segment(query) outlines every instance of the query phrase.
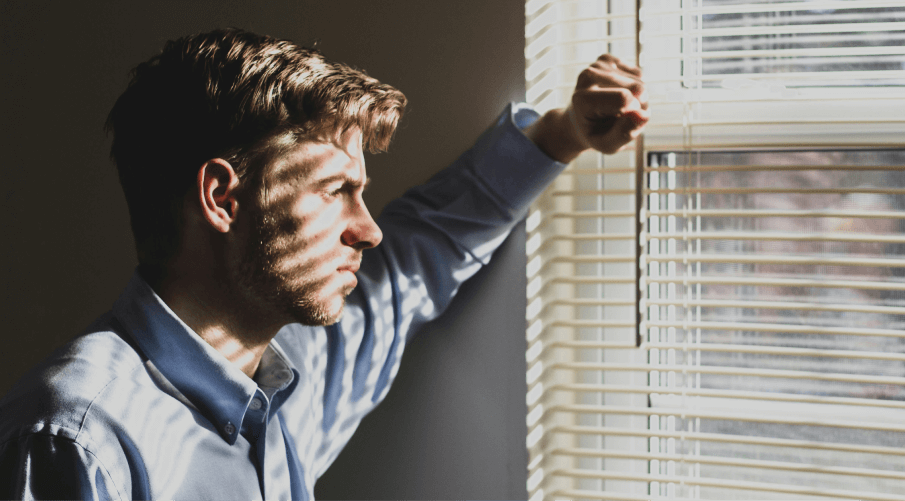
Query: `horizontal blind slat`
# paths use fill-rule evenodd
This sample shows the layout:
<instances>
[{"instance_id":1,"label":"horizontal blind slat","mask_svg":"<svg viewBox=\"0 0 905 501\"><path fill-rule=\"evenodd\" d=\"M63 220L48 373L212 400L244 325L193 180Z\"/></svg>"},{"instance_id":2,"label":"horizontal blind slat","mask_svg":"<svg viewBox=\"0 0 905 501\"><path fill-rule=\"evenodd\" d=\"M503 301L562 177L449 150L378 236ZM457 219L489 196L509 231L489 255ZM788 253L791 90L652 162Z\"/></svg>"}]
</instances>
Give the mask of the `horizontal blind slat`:
<instances>
[{"instance_id":1,"label":"horizontal blind slat","mask_svg":"<svg viewBox=\"0 0 905 501\"><path fill-rule=\"evenodd\" d=\"M646 79L645 82L649 85L665 83L694 82L713 82L731 79L766 80L801 81L810 80L856 80L860 81L871 80L899 80L905 78L905 71L899 70L864 70L862 71L821 71L774 73L734 73L712 74L652 79ZM563 85L555 87L569 90L570 86Z\"/></svg>"},{"instance_id":2,"label":"horizontal blind slat","mask_svg":"<svg viewBox=\"0 0 905 501\"><path fill-rule=\"evenodd\" d=\"M646 189L642 190L646 194L754 194L843 194L857 193L899 195L905 194L905 188L879 188L866 187L848 188L784 188L768 187L746 188L723 188L701 187ZM554 192L554 195L596 195L619 194L624 193L610 193L606 191L623 191L621 190L575 190L571 192L562 191Z\"/></svg>"},{"instance_id":3,"label":"horizontal blind slat","mask_svg":"<svg viewBox=\"0 0 905 501\"><path fill-rule=\"evenodd\" d=\"M577 255L572 256L557 256L549 259L548 262L555 263L605 263L634 262L636 257L633 255L597 255L593 256ZM632 235L630 239L635 238Z\"/></svg>"},{"instance_id":4,"label":"horizontal blind slat","mask_svg":"<svg viewBox=\"0 0 905 501\"><path fill-rule=\"evenodd\" d=\"M573 196L592 195L596 196L607 195L635 195L635 189L603 189L601 190L556 190L549 193L550 196L558 197L563 196Z\"/></svg>"},{"instance_id":5,"label":"horizontal blind slat","mask_svg":"<svg viewBox=\"0 0 905 501\"><path fill-rule=\"evenodd\" d=\"M790 90L800 90L813 84L807 80L846 81L854 81L865 82L891 80L895 87L905 76L905 71L897 70L852 70L848 71L814 71L794 73L708 73L703 75L663 78L645 78L645 84L657 84L655 90L662 88L659 84L688 84L667 94L655 93L651 95L650 105L659 105L714 102L733 102L737 100L720 97L719 89L709 88L703 89L715 92L705 93L692 84L708 82L730 82L735 81L750 82L778 80L782 83L794 83ZM817 96L803 95L796 93L787 95L771 93L766 94L753 92L737 95L739 101L773 101L777 102L816 101L832 98L843 99L843 93L855 91L858 87L854 83L819 89ZM883 87L874 87L879 93L872 96L853 96L850 100L857 101L888 100L893 103L898 97L894 94L882 93ZM545 90L543 95L554 91L567 92L573 90L574 84L563 82ZM529 91L534 87L547 87L539 83L528 86ZM562 67L564 73L573 73L572 68ZM833 95L827 95L827 91L835 91ZM901 146L898 142L891 146ZM782 80L782 75L789 77ZM680 97L672 98L673 94ZM809 92L815 90L808 88Z\"/></svg>"},{"instance_id":6,"label":"horizontal blind slat","mask_svg":"<svg viewBox=\"0 0 905 501\"><path fill-rule=\"evenodd\" d=\"M900 171L905 170L905 165L847 165L843 164L827 165L819 165L813 164L811 165L684 165L672 167L644 167L645 172L730 172L753 171L866 171Z\"/></svg>"},{"instance_id":7,"label":"horizontal blind slat","mask_svg":"<svg viewBox=\"0 0 905 501\"><path fill-rule=\"evenodd\" d=\"M899 329L891 329L856 327L844 327L777 323L741 322L695 321L684 322L672 321L658 321L646 320L642 328L656 327L663 328L669 328L713 330L722 330L756 332L775 332L805 334L839 335L856 336L867 336L905 339L905 330Z\"/></svg>"},{"instance_id":8,"label":"horizontal blind slat","mask_svg":"<svg viewBox=\"0 0 905 501\"><path fill-rule=\"evenodd\" d=\"M611 41L632 39L635 37L602 37L606 40L602 40L598 34L587 34L583 36L579 36L573 35L567 38L560 33L555 31L559 27L554 24L546 27L546 30L538 34L535 38L525 49L525 55L528 60L540 58L549 50L553 47L566 47L590 42L595 43L599 43L602 41ZM568 21L560 24L565 28L569 28L573 21ZM546 72L538 72L538 76L535 76L534 80L541 78ZM550 30L554 30L551 34Z\"/></svg>"},{"instance_id":9,"label":"horizontal blind slat","mask_svg":"<svg viewBox=\"0 0 905 501\"><path fill-rule=\"evenodd\" d=\"M566 404L558 405L544 406L544 414L557 411L581 413L633 415L649 416L660 415L669 415L682 416L686 418L694 418L792 425L858 429L899 432L905 432L905 425L889 423L881 423L858 420L851 421L826 419L818 420L789 415L780 416L756 415L749 413L715 412L684 408L649 408L606 405L593 405Z\"/></svg>"},{"instance_id":10,"label":"horizontal blind slat","mask_svg":"<svg viewBox=\"0 0 905 501\"><path fill-rule=\"evenodd\" d=\"M548 242L551 241L567 240L572 241L599 241L622 240L634 240L637 236L633 233L601 233L597 234L582 234L552 235L543 240ZM632 256L632 260L634 260L634 256Z\"/></svg>"},{"instance_id":11,"label":"horizontal blind slat","mask_svg":"<svg viewBox=\"0 0 905 501\"><path fill-rule=\"evenodd\" d=\"M603 426L598 427L570 425L551 426L547 431L551 432L581 435L603 435L672 438L680 440L717 442L724 443L736 443L750 445L811 449L855 453L901 456L903 452L902 447L876 446L789 439L755 436L679 431L674 432L657 430L624 428Z\"/></svg>"},{"instance_id":12,"label":"horizontal blind slat","mask_svg":"<svg viewBox=\"0 0 905 501\"><path fill-rule=\"evenodd\" d=\"M601 298L599 299L556 299L552 300L547 304L554 305L579 306L634 306L636 302L632 300L616 299L609 299Z\"/></svg>"},{"instance_id":13,"label":"horizontal blind slat","mask_svg":"<svg viewBox=\"0 0 905 501\"><path fill-rule=\"evenodd\" d=\"M526 38L533 39L528 45L537 42L537 38L542 38L549 30L564 27L570 27L576 24L591 21L607 21L617 19L629 19L634 16L622 14L614 15L599 15L551 18L553 17L539 18L534 22L527 24L525 32ZM602 34L596 34L595 39L603 41L612 39L612 35ZM542 48L548 48L558 46L558 41L547 41ZM634 39L634 34L620 37Z\"/></svg>"},{"instance_id":14,"label":"horizontal blind slat","mask_svg":"<svg viewBox=\"0 0 905 501\"><path fill-rule=\"evenodd\" d=\"M641 30L642 43L664 38L674 38L678 36L693 37L763 36L768 35L827 33L855 33L893 31L905 31L905 22L857 22L852 23L797 24L791 25L769 26L765 25L694 29L682 30L661 30L654 32L650 30Z\"/></svg>"},{"instance_id":15,"label":"horizontal blind slat","mask_svg":"<svg viewBox=\"0 0 905 501\"><path fill-rule=\"evenodd\" d=\"M654 57L647 57L645 61L649 63L660 64L665 61L696 59L717 59L766 57L771 58L783 58L809 56L826 57L837 57L853 55L865 57L889 55L905 55L905 48L892 46L868 46L866 47L843 47L796 49L737 50L731 51L690 51L679 54Z\"/></svg>"},{"instance_id":16,"label":"horizontal blind slat","mask_svg":"<svg viewBox=\"0 0 905 501\"><path fill-rule=\"evenodd\" d=\"M632 480L648 482L654 481L727 488L728 489L744 490L830 497L846 499L877 501L905 501L905 496L858 491L851 491L796 485L789 485L736 480L726 480L698 477L676 476L648 474L617 473L605 471L597 471L573 469L558 469L550 471L550 475L563 475L574 477L620 480Z\"/></svg>"},{"instance_id":17,"label":"horizontal blind slat","mask_svg":"<svg viewBox=\"0 0 905 501\"><path fill-rule=\"evenodd\" d=\"M842 257L798 256L791 255L783 256L735 254L729 255L684 253L686 254L647 254L644 261L653 263L672 262L739 264L807 265L836 266L885 267L905 267L905 259L900 259L873 257ZM607 259L611 256L579 256L580 260L575 262L599 262L593 259ZM614 258L621 256L612 256Z\"/></svg>"},{"instance_id":18,"label":"horizontal blind slat","mask_svg":"<svg viewBox=\"0 0 905 501\"><path fill-rule=\"evenodd\" d=\"M670 129L702 127L743 127L766 126L799 125L809 125L814 126L825 125L832 126L849 125L853 126L875 124L905 124L905 118L887 118L875 119L865 115L860 116L850 115L843 117L818 117L814 116L791 118L773 118L766 120L729 120L725 119L709 120L694 118L683 121L676 120L672 121L652 121L647 124L650 133L657 129ZM762 100L767 102L772 100Z\"/></svg>"},{"instance_id":19,"label":"horizontal blind slat","mask_svg":"<svg viewBox=\"0 0 905 501\"><path fill-rule=\"evenodd\" d=\"M690 232L684 233L674 232L670 233L666 232L649 233L645 235L647 240L658 239L699 240L756 240L775 241L855 242L905 243L905 235L894 235L848 232L816 233L786 233L762 231L758 232L717 231L709 232ZM676 211L671 214L677 217L682 217L682 212Z\"/></svg>"},{"instance_id":20,"label":"horizontal blind slat","mask_svg":"<svg viewBox=\"0 0 905 501\"><path fill-rule=\"evenodd\" d=\"M568 168L559 174L562 175L596 175L619 174L634 174L638 170L634 168L614 168L603 166L605 167L595 169L585 168Z\"/></svg>"},{"instance_id":21,"label":"horizontal blind slat","mask_svg":"<svg viewBox=\"0 0 905 501\"><path fill-rule=\"evenodd\" d=\"M893 211L839 210L828 209L820 210L779 210L757 209L744 210L734 209L692 209L682 212L683 216L692 217L819 217L847 219L905 219L905 211ZM646 211L646 216L664 216L677 215L677 211L658 210L654 211Z\"/></svg>"},{"instance_id":22,"label":"horizontal blind slat","mask_svg":"<svg viewBox=\"0 0 905 501\"><path fill-rule=\"evenodd\" d=\"M558 489L550 492L548 498L557 499L590 499L606 501L663 501L667 500L672 501L697 501L690 498L679 497L681 498L644 495L636 495L610 492L592 491L577 489Z\"/></svg>"},{"instance_id":23,"label":"horizontal blind slat","mask_svg":"<svg viewBox=\"0 0 905 501\"><path fill-rule=\"evenodd\" d=\"M552 283L590 284L634 284L636 280L635 277L606 276L598 277L568 276L551 277L546 281L544 285Z\"/></svg>"},{"instance_id":24,"label":"horizontal blind slat","mask_svg":"<svg viewBox=\"0 0 905 501\"><path fill-rule=\"evenodd\" d=\"M645 211L646 216L663 216L680 215L688 217L805 217L810 218L821 217L845 219L905 219L905 211L869 211L859 210L845 211L828 209L824 210L776 210L754 209L743 210L735 209L691 209L682 211L654 210ZM551 213L546 217L575 219L586 218L622 218L627 217L634 218L636 213L628 211L557 211Z\"/></svg>"},{"instance_id":25,"label":"horizontal blind slat","mask_svg":"<svg viewBox=\"0 0 905 501\"><path fill-rule=\"evenodd\" d=\"M628 217L633 218L637 216L634 211L617 211L613 210L611 211L559 211L551 213L548 217L555 218L623 218ZM905 218L905 213L903 213L903 218Z\"/></svg>"},{"instance_id":26,"label":"horizontal blind slat","mask_svg":"<svg viewBox=\"0 0 905 501\"><path fill-rule=\"evenodd\" d=\"M555 369L577 371L592 370L596 371L663 372L672 372L690 374L707 374L790 379L851 383L878 384L900 386L905 386L905 377L820 372L797 370L767 369L759 368L712 366L688 365L662 365L583 362L560 362L549 364L549 369Z\"/></svg>"},{"instance_id":27,"label":"horizontal blind slat","mask_svg":"<svg viewBox=\"0 0 905 501\"><path fill-rule=\"evenodd\" d=\"M549 323L550 326L559 327L619 327L632 328L636 327L636 323L633 321L603 320L556 320Z\"/></svg>"},{"instance_id":28,"label":"horizontal blind slat","mask_svg":"<svg viewBox=\"0 0 905 501\"><path fill-rule=\"evenodd\" d=\"M866 101L873 105L872 101L894 100L899 98L895 95L886 95L878 88L874 94L850 96L844 95L858 89L851 87L839 87L838 90L831 88L820 89L821 93L817 95L797 95L781 96L771 95L765 96L759 93L748 93L741 95L734 93L728 98L726 94L714 93L705 93L695 89L682 89L673 92L677 97L671 98L670 95L654 94L650 96L650 107L656 107L675 105L702 103L746 103L763 102L790 103L803 103L816 101L823 102L834 99L844 99L851 102L857 102ZM891 146L901 146L897 143Z\"/></svg>"},{"instance_id":29,"label":"horizontal blind slat","mask_svg":"<svg viewBox=\"0 0 905 501\"><path fill-rule=\"evenodd\" d=\"M875 360L900 361L905 362L905 353L878 352L811 348L798 348L750 345L709 343L643 343L640 350L667 349L694 351L761 354L769 354L783 356L830 358L862 359Z\"/></svg>"},{"instance_id":30,"label":"horizontal blind slat","mask_svg":"<svg viewBox=\"0 0 905 501\"><path fill-rule=\"evenodd\" d=\"M634 350L640 348L634 343L627 343L615 341L584 341L566 340L562 341L545 342L544 347L555 348L559 347L564 348L589 349L629 349ZM630 325L634 326L634 322Z\"/></svg>"},{"instance_id":31,"label":"horizontal blind slat","mask_svg":"<svg viewBox=\"0 0 905 501\"><path fill-rule=\"evenodd\" d=\"M845 467L752 459L738 459L727 457L713 456L631 452L608 449L555 448L545 451L545 454L556 455L628 459L670 461L706 464L718 464L723 466L780 470L790 472L803 472L833 475L841 475L905 480L905 473L896 471Z\"/></svg>"},{"instance_id":32,"label":"horizontal blind slat","mask_svg":"<svg viewBox=\"0 0 905 501\"><path fill-rule=\"evenodd\" d=\"M637 349L643 351L657 349L670 349L686 351L721 352L759 354L769 354L783 356L862 359L876 360L899 361L905 362L905 353L897 353L807 348L778 347L772 346L710 343L681 343L645 342L639 345L606 341L552 341L544 346L580 349Z\"/></svg>"},{"instance_id":33,"label":"horizontal blind slat","mask_svg":"<svg viewBox=\"0 0 905 501\"><path fill-rule=\"evenodd\" d=\"M841 0L832 1L822 0L823 1L804 2L755 3L728 5L717 5L704 7L688 6L681 9L647 9L643 6L638 10L642 20L657 17L681 15L731 14L822 10L870 9L877 8L901 7L901 2L897 0L860 0L856 2Z\"/></svg>"},{"instance_id":34,"label":"horizontal blind slat","mask_svg":"<svg viewBox=\"0 0 905 501\"><path fill-rule=\"evenodd\" d=\"M694 144L696 149L715 149L732 150L758 148L765 149L790 148L804 148L815 149L832 147L839 148L860 148L893 149L902 147L901 139L892 139L874 140L865 138L849 141L849 137L837 132L835 134L829 133L824 136L811 136L815 138L807 142L798 137L781 141L771 141L765 138L757 138L746 141L737 137L729 139L707 141L703 140ZM651 145L652 150L661 151L665 150L676 151L683 151L689 148L690 144L684 144L681 139L663 136L649 135L644 139Z\"/></svg>"},{"instance_id":35,"label":"horizontal blind slat","mask_svg":"<svg viewBox=\"0 0 905 501\"><path fill-rule=\"evenodd\" d=\"M870 304L859 304L855 303L843 304L817 303L782 301L736 300L656 300L646 299L645 305L699 307L730 308L784 309L819 311L834 311L857 312L876 313L894 315L905 315L905 307L881 306Z\"/></svg>"},{"instance_id":36,"label":"horizontal blind slat","mask_svg":"<svg viewBox=\"0 0 905 501\"><path fill-rule=\"evenodd\" d=\"M887 408L905 410L905 402L892 400L863 399L848 397L830 397L787 393L705 389L640 386L609 384L571 384L561 383L542 387L545 393L552 390L579 392L623 393L648 394L663 394L683 396L701 396L717 398L746 399L764 401L783 401L815 404L838 405L854 405L860 407L868 407Z\"/></svg>"},{"instance_id":37,"label":"horizontal blind slat","mask_svg":"<svg viewBox=\"0 0 905 501\"><path fill-rule=\"evenodd\" d=\"M798 279L784 278L761 278L727 277L650 277L643 279L648 283L671 283L687 285L691 284L714 285L736 285L786 287L840 288L846 288L876 290L905 290L905 283L875 281Z\"/></svg>"}]
</instances>

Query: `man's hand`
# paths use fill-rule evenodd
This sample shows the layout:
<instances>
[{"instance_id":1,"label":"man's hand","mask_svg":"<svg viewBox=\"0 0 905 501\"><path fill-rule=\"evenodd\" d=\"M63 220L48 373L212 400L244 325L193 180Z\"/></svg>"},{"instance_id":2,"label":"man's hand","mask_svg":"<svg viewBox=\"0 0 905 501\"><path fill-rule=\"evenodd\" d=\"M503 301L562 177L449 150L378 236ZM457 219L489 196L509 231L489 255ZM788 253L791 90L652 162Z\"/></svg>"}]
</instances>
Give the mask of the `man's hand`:
<instances>
[{"instance_id":1,"label":"man's hand","mask_svg":"<svg viewBox=\"0 0 905 501\"><path fill-rule=\"evenodd\" d=\"M585 150L591 148L610 155L621 150L641 133L650 116L648 109L648 97L638 68L624 63L614 56L606 54L580 73L570 104L565 110L559 109L549 111L525 131L529 138L551 157L562 162L569 162Z\"/></svg>"}]
</instances>

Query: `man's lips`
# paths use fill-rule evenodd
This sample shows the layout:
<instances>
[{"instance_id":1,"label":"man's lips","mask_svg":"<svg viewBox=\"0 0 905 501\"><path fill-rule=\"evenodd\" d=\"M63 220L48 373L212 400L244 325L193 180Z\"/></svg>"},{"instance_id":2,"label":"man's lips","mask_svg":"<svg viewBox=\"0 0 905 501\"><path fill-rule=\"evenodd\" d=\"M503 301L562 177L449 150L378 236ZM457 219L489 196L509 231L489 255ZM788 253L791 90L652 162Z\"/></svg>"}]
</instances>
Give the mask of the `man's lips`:
<instances>
[{"instance_id":1,"label":"man's lips","mask_svg":"<svg viewBox=\"0 0 905 501\"><path fill-rule=\"evenodd\" d=\"M356 273L359 270L360 266L360 262L353 262L338 268L337 267L338 271L348 271L352 273Z\"/></svg>"},{"instance_id":2,"label":"man's lips","mask_svg":"<svg viewBox=\"0 0 905 501\"><path fill-rule=\"evenodd\" d=\"M358 280L355 274L360 268L360 262L355 262L336 268L340 273L345 272L349 272L348 278L351 282L349 291L358 285Z\"/></svg>"}]
</instances>

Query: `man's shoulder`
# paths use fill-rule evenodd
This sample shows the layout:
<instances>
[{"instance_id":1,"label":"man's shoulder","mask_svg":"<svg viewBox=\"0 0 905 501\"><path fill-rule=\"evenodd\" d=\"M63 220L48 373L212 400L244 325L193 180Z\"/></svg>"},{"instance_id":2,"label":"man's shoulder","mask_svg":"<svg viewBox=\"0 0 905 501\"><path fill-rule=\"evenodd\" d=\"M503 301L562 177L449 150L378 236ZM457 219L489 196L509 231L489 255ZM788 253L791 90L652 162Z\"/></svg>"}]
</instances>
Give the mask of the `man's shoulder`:
<instances>
[{"instance_id":1,"label":"man's shoulder","mask_svg":"<svg viewBox=\"0 0 905 501\"><path fill-rule=\"evenodd\" d=\"M143 365L143 358L110 312L99 318L81 334L55 351L24 375L0 401L0 443L31 433L47 433L74 439L85 424L87 415L96 407L102 411L105 401L123 394L121 390L112 392L115 387L130 383L131 375Z\"/></svg>"}]
</instances>

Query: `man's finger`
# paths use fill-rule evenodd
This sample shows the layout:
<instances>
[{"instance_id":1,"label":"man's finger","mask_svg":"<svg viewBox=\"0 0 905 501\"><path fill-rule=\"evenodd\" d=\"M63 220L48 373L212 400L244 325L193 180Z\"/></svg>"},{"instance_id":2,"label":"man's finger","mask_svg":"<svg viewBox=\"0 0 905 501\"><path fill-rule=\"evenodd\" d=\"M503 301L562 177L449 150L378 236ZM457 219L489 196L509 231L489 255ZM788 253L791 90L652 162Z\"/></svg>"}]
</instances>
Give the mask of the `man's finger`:
<instances>
[{"instance_id":1,"label":"man's finger","mask_svg":"<svg viewBox=\"0 0 905 501\"><path fill-rule=\"evenodd\" d=\"M588 82L606 82L611 85L626 87L631 87L644 86L643 81L633 75L622 72L605 69L593 65L583 70L579 75L579 80L583 78Z\"/></svg>"},{"instance_id":2,"label":"man's finger","mask_svg":"<svg viewBox=\"0 0 905 501\"><path fill-rule=\"evenodd\" d=\"M622 62L618 57L608 53L604 54L600 55L597 59L594 64L601 63L607 64L616 67Z\"/></svg>"},{"instance_id":3,"label":"man's finger","mask_svg":"<svg viewBox=\"0 0 905 501\"><path fill-rule=\"evenodd\" d=\"M607 71L593 67L589 67L580 73L577 83L576 89L587 89L613 87L620 87L628 89L637 98L641 101L642 107L647 108L647 97L645 91L645 85L641 80L628 75L611 71Z\"/></svg>"},{"instance_id":4,"label":"man's finger","mask_svg":"<svg viewBox=\"0 0 905 501\"><path fill-rule=\"evenodd\" d=\"M644 128L645 121L641 115L636 115L636 111L615 119L607 132L596 137L591 137L591 145L596 149L605 153L611 154L622 150L640 135Z\"/></svg>"},{"instance_id":5,"label":"man's finger","mask_svg":"<svg viewBox=\"0 0 905 501\"><path fill-rule=\"evenodd\" d=\"M650 119L651 114L649 110L641 109L637 109L626 112L623 116L634 122L636 127L643 128L647 124Z\"/></svg>"},{"instance_id":6,"label":"man's finger","mask_svg":"<svg viewBox=\"0 0 905 501\"><path fill-rule=\"evenodd\" d=\"M634 107L641 108L641 104L629 89L616 87L596 88L577 90L573 93L572 102L574 107L581 116L588 119L609 116L616 116L626 112Z\"/></svg>"},{"instance_id":7,"label":"man's finger","mask_svg":"<svg viewBox=\"0 0 905 501\"><path fill-rule=\"evenodd\" d=\"M640 78L642 75L641 69L635 66L631 65L621 62L617 63L618 68L623 71L631 74L636 77Z\"/></svg>"},{"instance_id":8,"label":"man's finger","mask_svg":"<svg viewBox=\"0 0 905 501\"><path fill-rule=\"evenodd\" d=\"M642 76L642 72L639 67L626 63L615 57L608 54L604 54L597 59L591 66L606 70L615 70L626 73L634 77L639 78Z\"/></svg>"}]
</instances>

